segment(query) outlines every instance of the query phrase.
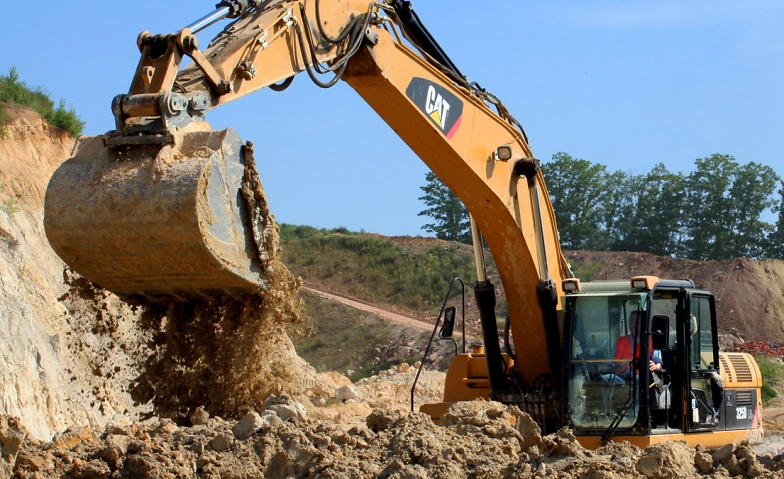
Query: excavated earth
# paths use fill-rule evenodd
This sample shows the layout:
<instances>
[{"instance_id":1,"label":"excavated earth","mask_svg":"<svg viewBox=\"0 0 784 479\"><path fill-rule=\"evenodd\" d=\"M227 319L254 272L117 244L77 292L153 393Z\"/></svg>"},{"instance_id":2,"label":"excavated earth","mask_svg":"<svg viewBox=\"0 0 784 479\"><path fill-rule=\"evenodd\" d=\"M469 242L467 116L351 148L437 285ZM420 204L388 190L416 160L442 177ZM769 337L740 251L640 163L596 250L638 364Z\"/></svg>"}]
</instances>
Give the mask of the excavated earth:
<instances>
[{"instance_id":1,"label":"excavated earth","mask_svg":"<svg viewBox=\"0 0 784 479\"><path fill-rule=\"evenodd\" d=\"M68 157L74 141L29 111L9 108L13 118L0 141L0 347L0 478L117 478L202 477L206 478L381 477L389 478L518 477L784 477L784 466L777 442L755 452L745 443L710 452L674 441L640 450L627 443L612 443L594 452L581 448L568 429L544 437L530 417L513 407L485 401L458 404L449 410L441 427L424 415L410 412L410 392L416 373L407 363L354 383L338 373L318 373L297 355L288 336L299 330L298 280L281 270L265 298L219 299L211 303L128 304L66 268L49 247L43 229L43 199L47 181L58 164ZM690 277L703 265L707 276L729 279L721 300L738 312L749 298L772 315L766 326L778 332L781 305L771 300L777 294L749 272L779 268L778 264L738 260L729 271L716 265L696 264L684 271ZM440 399L445 374L426 370L418 380L415 406ZM745 289L734 304L730 292L745 281L763 292L758 299ZM743 341L745 315L737 312L737 339ZM628 263L626 257L588 259L607 264ZM656 274L656 258L642 257L641 261Z\"/></svg>"}]
</instances>

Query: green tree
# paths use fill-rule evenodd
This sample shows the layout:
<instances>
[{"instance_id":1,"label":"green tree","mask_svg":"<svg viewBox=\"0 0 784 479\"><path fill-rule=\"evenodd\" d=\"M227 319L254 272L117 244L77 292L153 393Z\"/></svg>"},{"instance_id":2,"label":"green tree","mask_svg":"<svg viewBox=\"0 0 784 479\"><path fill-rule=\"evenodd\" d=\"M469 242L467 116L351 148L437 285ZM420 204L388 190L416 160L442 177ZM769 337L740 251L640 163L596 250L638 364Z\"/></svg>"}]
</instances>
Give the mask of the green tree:
<instances>
[{"instance_id":1,"label":"green tree","mask_svg":"<svg viewBox=\"0 0 784 479\"><path fill-rule=\"evenodd\" d=\"M421 229L434 234L438 238L451 241L455 241L471 244L470 221L467 209L455 194L432 172L428 172L426 176L426 185L419 188L426 194L418 199L424 202L427 208L419 213L418 216L427 216L433 219L433 223L425 224Z\"/></svg>"},{"instance_id":2,"label":"green tree","mask_svg":"<svg viewBox=\"0 0 784 479\"><path fill-rule=\"evenodd\" d=\"M775 226L775 230L769 235L766 256L770 258L784 259L784 182L781 182L778 192L779 196L779 200L777 204L773 209L774 213L778 213L778 218Z\"/></svg>"},{"instance_id":3,"label":"green tree","mask_svg":"<svg viewBox=\"0 0 784 479\"><path fill-rule=\"evenodd\" d=\"M683 250L683 208L685 204L685 177L680 173L670 173L663 164L659 163L646 175L627 175L620 173L613 174L610 185L611 193L605 209L607 229L609 238L609 248L618 251L631 251L648 252L658 255L680 255Z\"/></svg>"},{"instance_id":4,"label":"green tree","mask_svg":"<svg viewBox=\"0 0 784 479\"><path fill-rule=\"evenodd\" d=\"M687 176L688 202L684 215L688 238L685 243L687 256L692 259L703 260L713 259L720 260L744 256L754 258L761 257L765 251L767 236L774 230L771 225L761 220L761 213L775 204L772 195L779 178L771 167L752 162L742 166L730 155L715 154L709 157L696 160L696 170Z\"/></svg>"},{"instance_id":5,"label":"green tree","mask_svg":"<svg viewBox=\"0 0 784 479\"><path fill-rule=\"evenodd\" d=\"M604 249L606 237L604 207L613 193L609 185L619 179L609 174L605 166L580 159L573 159L569 154L561 152L553 155L552 162L542 164L542 169L555 213L561 243L565 249Z\"/></svg>"}]
</instances>

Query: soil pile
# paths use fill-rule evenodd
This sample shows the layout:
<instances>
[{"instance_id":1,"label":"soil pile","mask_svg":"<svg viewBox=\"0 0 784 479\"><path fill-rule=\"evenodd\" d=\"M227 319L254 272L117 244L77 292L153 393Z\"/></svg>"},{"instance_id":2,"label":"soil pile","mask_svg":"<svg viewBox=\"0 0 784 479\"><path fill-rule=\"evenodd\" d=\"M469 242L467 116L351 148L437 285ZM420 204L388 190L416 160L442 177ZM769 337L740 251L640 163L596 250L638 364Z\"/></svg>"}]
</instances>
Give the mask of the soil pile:
<instances>
[{"instance_id":1,"label":"soil pile","mask_svg":"<svg viewBox=\"0 0 784 479\"><path fill-rule=\"evenodd\" d=\"M2 466L15 477L132 478L192 477L213 478L346 478L509 478L526 477L597 478L645 477L649 478L746 477L778 477L784 469L781 456L757 456L746 445L725 447L716 451L695 450L680 442L662 443L640 450L627 443L612 443L593 452L582 448L568 429L543 437L534 421L516 408L492 402L457 403L444 416L444 426L436 426L427 415L376 409L361 424L347 427L312 420L303 406L288 396L270 397L258 411L252 411L237 421L208 416L201 408L193 413L188 427L181 427L166 419L154 419L141 424L110 424L101 430L75 429L55 437L52 442L23 441L24 430L15 422L2 420L0 433L9 443Z\"/></svg>"},{"instance_id":2,"label":"soil pile","mask_svg":"<svg viewBox=\"0 0 784 479\"><path fill-rule=\"evenodd\" d=\"M593 280L627 278L636 275L650 275L672 279L693 279L698 288L710 291L716 295L717 314L723 345L727 347L734 347L745 341L765 341L784 342L784 297L781 293L781 285L784 281L784 260L764 260L760 261L741 258L719 262L711 261L704 262L666 257L642 253L573 251L565 253L568 260L579 266L580 270L590 272Z\"/></svg>"}]
</instances>

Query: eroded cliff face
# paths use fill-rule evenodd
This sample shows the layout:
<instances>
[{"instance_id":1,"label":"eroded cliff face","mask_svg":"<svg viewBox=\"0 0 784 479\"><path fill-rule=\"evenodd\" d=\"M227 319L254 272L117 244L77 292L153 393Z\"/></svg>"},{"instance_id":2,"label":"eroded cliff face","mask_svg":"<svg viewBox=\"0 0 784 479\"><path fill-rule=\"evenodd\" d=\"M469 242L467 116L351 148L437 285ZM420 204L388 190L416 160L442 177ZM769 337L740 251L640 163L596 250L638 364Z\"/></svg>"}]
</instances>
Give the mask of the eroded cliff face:
<instances>
[{"instance_id":1,"label":"eroded cliff face","mask_svg":"<svg viewBox=\"0 0 784 479\"><path fill-rule=\"evenodd\" d=\"M92 409L74 400L80 393L79 388L70 381L66 363L61 356L69 329L66 322L67 312L57 299L67 291L62 275L64 265L48 245L43 228L43 199L48 178L58 165L67 158L74 141L68 134L47 124L42 118L27 110L8 109L15 120L5 126L5 137L0 140L0 276L0 344L3 350L0 365L0 385L1 409L4 413L24 418L24 424L34 436L44 439L70 425L93 422L97 419Z\"/></svg>"},{"instance_id":2,"label":"eroded cliff face","mask_svg":"<svg viewBox=\"0 0 784 479\"><path fill-rule=\"evenodd\" d=\"M100 427L117 415L133 420L148 412L151 406L136 405L131 395L131 385L147 352L146 345L151 333L141 328L137 320L139 313L112 294L95 287L67 269L48 243L43 226L44 198L48 180L56 168L69 157L75 142L66 132L49 125L38 115L27 109L8 108L13 120L4 126L5 134L0 140L0 308L0 346L2 353L0 364L0 414L17 417L33 437L46 440L71 427Z\"/></svg>"}]
</instances>

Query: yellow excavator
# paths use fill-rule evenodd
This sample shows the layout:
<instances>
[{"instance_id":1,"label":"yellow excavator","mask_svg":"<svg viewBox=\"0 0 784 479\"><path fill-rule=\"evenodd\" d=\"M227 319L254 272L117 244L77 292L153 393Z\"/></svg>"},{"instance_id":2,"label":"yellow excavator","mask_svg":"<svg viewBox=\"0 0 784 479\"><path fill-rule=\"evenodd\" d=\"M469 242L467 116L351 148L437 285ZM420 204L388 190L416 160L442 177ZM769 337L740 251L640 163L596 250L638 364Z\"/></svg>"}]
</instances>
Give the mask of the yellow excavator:
<instances>
[{"instance_id":1,"label":"yellow excavator","mask_svg":"<svg viewBox=\"0 0 784 479\"><path fill-rule=\"evenodd\" d=\"M499 99L462 74L424 26L408 0L222 0L213 12L173 34L140 33L137 41L141 57L128 93L117 96L111 104L117 127L106 135L80 139L74 157L63 163L50 180L45 201L45 229L52 247L69 266L95 283L122 296L194 298L264 293L266 278L265 255L270 249L269 218L255 167L252 144L243 142L232 129L213 131L206 122L206 112L263 88L284 91L297 73L305 72L319 87L328 88L342 80L352 87L463 202L471 214L478 276L475 289L485 345L457 355L447 373L443 402L421 407L437 421L453 402L483 398L516 405L531 414L547 433L568 425L586 447L597 447L608 440L628 440L639 446L676 439L713 447L761 434L760 370L750 355L719 352L714 296L686 280L664 280L647 275L614 282L583 283L573 276L560 248L554 213L538 162L530 149L525 131ZM496 292L485 271L482 242L491 250L506 292L511 340L501 347L495 311ZM218 22L226 25L202 50L195 35Z\"/></svg>"}]
</instances>

